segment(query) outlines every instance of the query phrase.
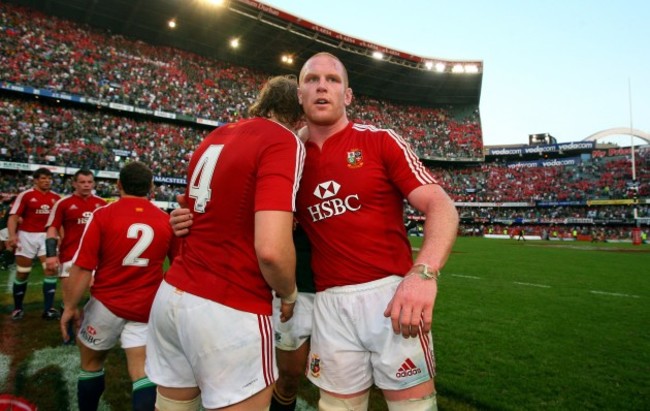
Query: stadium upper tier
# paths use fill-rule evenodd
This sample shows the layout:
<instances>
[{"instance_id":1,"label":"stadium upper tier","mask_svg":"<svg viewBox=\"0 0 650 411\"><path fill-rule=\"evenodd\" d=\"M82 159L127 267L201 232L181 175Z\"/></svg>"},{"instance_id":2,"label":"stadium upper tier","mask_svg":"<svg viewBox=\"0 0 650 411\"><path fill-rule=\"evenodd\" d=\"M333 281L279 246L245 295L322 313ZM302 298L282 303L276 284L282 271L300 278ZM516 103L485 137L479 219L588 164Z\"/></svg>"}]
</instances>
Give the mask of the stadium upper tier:
<instances>
[{"instance_id":1,"label":"stadium upper tier","mask_svg":"<svg viewBox=\"0 0 650 411\"><path fill-rule=\"evenodd\" d=\"M207 0L104 0L100 1L78 0L3 0L40 9L49 15L54 15L109 31L114 34L141 40L150 44L169 46L240 66L253 67L266 73L279 74L295 73L308 57L319 51L329 51L340 57L347 67L351 81L357 93L381 99L388 99L410 105L436 106L445 104L478 106L480 97L483 67L482 61L453 61L437 58L422 57L389 48L337 32L321 25L328 22L311 22L254 0L227 0L222 8ZM239 47L231 48L231 42L236 37ZM175 22L174 30L167 27L170 20ZM379 60L375 55L378 51L383 55Z\"/></svg>"},{"instance_id":2,"label":"stadium upper tier","mask_svg":"<svg viewBox=\"0 0 650 411\"><path fill-rule=\"evenodd\" d=\"M3 88L18 85L76 95L111 103L113 107L124 110L138 108L167 113L174 118L213 120L211 124L232 122L243 116L268 74L247 68L209 59L189 52L167 47L156 47L119 36L100 33L72 22L51 17L30 9L0 3L1 21L4 33L0 38L2 53L0 57L0 81L4 81ZM410 141L418 155L423 158L442 160L477 160L483 157L480 118L477 104L430 107L402 105L359 95L350 110L351 118L359 122L370 121L379 126L391 127Z\"/></svg>"}]
</instances>

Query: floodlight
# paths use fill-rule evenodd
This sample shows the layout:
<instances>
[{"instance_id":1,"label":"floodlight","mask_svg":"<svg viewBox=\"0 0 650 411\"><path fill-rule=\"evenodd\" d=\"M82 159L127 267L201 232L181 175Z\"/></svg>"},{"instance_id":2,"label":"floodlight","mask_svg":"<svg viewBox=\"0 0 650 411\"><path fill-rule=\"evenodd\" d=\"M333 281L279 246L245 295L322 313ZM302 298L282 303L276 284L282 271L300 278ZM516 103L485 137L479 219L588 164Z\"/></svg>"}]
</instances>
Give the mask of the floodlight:
<instances>
[{"instance_id":1,"label":"floodlight","mask_svg":"<svg viewBox=\"0 0 650 411\"><path fill-rule=\"evenodd\" d=\"M435 66L437 72L444 72L447 65L441 62L437 62Z\"/></svg>"},{"instance_id":2,"label":"floodlight","mask_svg":"<svg viewBox=\"0 0 650 411\"><path fill-rule=\"evenodd\" d=\"M291 55L285 54L283 56L282 54L281 61L284 63L289 65L293 64L293 58Z\"/></svg>"},{"instance_id":3,"label":"floodlight","mask_svg":"<svg viewBox=\"0 0 650 411\"><path fill-rule=\"evenodd\" d=\"M453 66L452 71L454 73L462 73L464 72L464 68L463 65L459 64L457 64Z\"/></svg>"},{"instance_id":4,"label":"floodlight","mask_svg":"<svg viewBox=\"0 0 650 411\"><path fill-rule=\"evenodd\" d=\"M474 64L467 64L469 65L465 65L465 72L468 73L478 73L478 67Z\"/></svg>"},{"instance_id":5,"label":"floodlight","mask_svg":"<svg viewBox=\"0 0 650 411\"><path fill-rule=\"evenodd\" d=\"M168 22L168 27L171 29L175 29L177 26L176 20L174 19L170 19Z\"/></svg>"},{"instance_id":6,"label":"floodlight","mask_svg":"<svg viewBox=\"0 0 650 411\"><path fill-rule=\"evenodd\" d=\"M374 51L372 54L373 59L382 60L384 56L383 53L382 53L378 51Z\"/></svg>"},{"instance_id":7,"label":"floodlight","mask_svg":"<svg viewBox=\"0 0 650 411\"><path fill-rule=\"evenodd\" d=\"M230 44L231 48L235 49L239 47L240 43L238 38L234 38L230 40Z\"/></svg>"},{"instance_id":8,"label":"floodlight","mask_svg":"<svg viewBox=\"0 0 650 411\"><path fill-rule=\"evenodd\" d=\"M424 64L425 68L428 70L432 70L433 66L433 62L431 61L426 61Z\"/></svg>"}]
</instances>

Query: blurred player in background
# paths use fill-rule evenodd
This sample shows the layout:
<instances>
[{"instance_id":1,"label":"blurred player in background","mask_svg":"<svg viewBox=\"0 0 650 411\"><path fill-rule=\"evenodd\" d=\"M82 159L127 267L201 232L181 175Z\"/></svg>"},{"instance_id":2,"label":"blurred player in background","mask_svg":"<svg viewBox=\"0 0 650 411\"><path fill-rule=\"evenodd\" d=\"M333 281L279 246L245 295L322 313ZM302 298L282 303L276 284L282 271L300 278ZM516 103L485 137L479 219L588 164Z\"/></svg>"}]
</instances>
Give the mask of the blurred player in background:
<instances>
[{"instance_id":1,"label":"blurred player in background","mask_svg":"<svg viewBox=\"0 0 650 411\"><path fill-rule=\"evenodd\" d=\"M34 258L38 257L43 265L44 273L43 283L44 309L42 318L47 320L58 319L60 314L53 306L57 282L56 271L48 269L45 265L45 240L46 236L45 226L53 206L60 199L59 195L51 190L52 180L52 172L46 168L38 168L33 175L34 187L20 193L12 206L7 224L8 238L6 245L8 250L15 250L16 262L16 276L13 286L14 309L11 314L12 320L20 320L24 317L23 302L26 293L28 280Z\"/></svg>"},{"instance_id":2,"label":"blurred player in background","mask_svg":"<svg viewBox=\"0 0 650 411\"><path fill-rule=\"evenodd\" d=\"M285 322L281 322L280 302L278 298L274 298L274 309L273 313L277 362L279 372L279 376L274 387L270 411L292 411L296 409L297 396L301 380L304 376L309 352L313 318L313 304L315 293L315 289L311 267L311 247L304 231L297 221L293 236L296 252L296 281L299 292L292 318Z\"/></svg>"},{"instance_id":3,"label":"blurred player in background","mask_svg":"<svg viewBox=\"0 0 650 411\"><path fill-rule=\"evenodd\" d=\"M58 271L61 282L63 300L66 297L70 270L72 266L72 259L77 249L87 222L95 209L107 205L105 200L93 194L95 185L93 173L89 170L80 169L74 174L72 184L74 189L73 193L60 199L55 205L46 224L47 233L46 238L46 266L48 270ZM74 338L69 338L68 343L74 343ZM60 240L60 245L57 252L57 245Z\"/></svg>"},{"instance_id":4,"label":"blurred player in background","mask_svg":"<svg viewBox=\"0 0 650 411\"><path fill-rule=\"evenodd\" d=\"M163 267L166 257L172 258L174 236L170 227L168 215L156 207L148 198L153 186L153 174L145 164L135 161L124 166L120 172L118 183L120 199L94 211L87 223L74 258L64 301L64 311L61 318L61 332L65 342L72 337L68 333L70 321L75 323L81 358L81 369L78 379L78 405L80 411L96 410L105 385L104 363L110 349L120 342L126 354L129 374L132 381L132 410L154 410L156 387L147 377L144 370L148 321L153 299L163 277ZM83 310L83 321L78 305L91 282L93 270L95 272L90 299Z\"/></svg>"}]
</instances>

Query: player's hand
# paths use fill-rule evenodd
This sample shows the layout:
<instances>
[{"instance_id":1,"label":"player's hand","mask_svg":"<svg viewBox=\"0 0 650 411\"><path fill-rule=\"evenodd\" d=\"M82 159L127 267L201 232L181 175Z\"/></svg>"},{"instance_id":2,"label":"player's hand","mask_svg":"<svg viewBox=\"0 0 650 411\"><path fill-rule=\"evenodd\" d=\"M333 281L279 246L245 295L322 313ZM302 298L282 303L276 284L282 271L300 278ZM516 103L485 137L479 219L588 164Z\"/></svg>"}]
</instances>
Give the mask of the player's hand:
<instances>
[{"instance_id":1,"label":"player's hand","mask_svg":"<svg viewBox=\"0 0 650 411\"><path fill-rule=\"evenodd\" d=\"M8 248L6 249L11 251L16 249L18 242L18 240L16 236L9 236L8 240L5 243L5 247Z\"/></svg>"},{"instance_id":2,"label":"player's hand","mask_svg":"<svg viewBox=\"0 0 650 411\"><path fill-rule=\"evenodd\" d=\"M293 314L294 314L295 302L291 303L281 302L280 311L280 319L282 323L284 323L292 318Z\"/></svg>"},{"instance_id":3,"label":"player's hand","mask_svg":"<svg viewBox=\"0 0 650 411\"><path fill-rule=\"evenodd\" d=\"M60 329L63 340L66 343L70 341L70 339L76 337L73 335L69 335L68 332L69 329L68 324L72 322L72 329L75 333L78 330L81 324L81 319L82 319L80 310L77 308L72 309L70 308L64 308L60 320Z\"/></svg>"},{"instance_id":4,"label":"player's hand","mask_svg":"<svg viewBox=\"0 0 650 411\"><path fill-rule=\"evenodd\" d=\"M426 333L430 332L431 327L434 303L437 293L437 281L429 279L423 279L417 275L409 275L402 280L384 313L385 318L390 316L394 333L401 334L404 338L415 337L421 332Z\"/></svg>"},{"instance_id":5,"label":"player's hand","mask_svg":"<svg viewBox=\"0 0 650 411\"><path fill-rule=\"evenodd\" d=\"M184 194L182 194L177 196L177 200L179 207L171 212L170 217L170 224L174 232L177 237L181 237L187 235L189 232L189 228L193 223L193 216L191 212L187 207L187 203Z\"/></svg>"},{"instance_id":6,"label":"player's hand","mask_svg":"<svg viewBox=\"0 0 650 411\"><path fill-rule=\"evenodd\" d=\"M59 270L58 269L60 264L59 260L60 259L56 256L52 257L47 257L46 260L46 269L53 271Z\"/></svg>"}]
</instances>

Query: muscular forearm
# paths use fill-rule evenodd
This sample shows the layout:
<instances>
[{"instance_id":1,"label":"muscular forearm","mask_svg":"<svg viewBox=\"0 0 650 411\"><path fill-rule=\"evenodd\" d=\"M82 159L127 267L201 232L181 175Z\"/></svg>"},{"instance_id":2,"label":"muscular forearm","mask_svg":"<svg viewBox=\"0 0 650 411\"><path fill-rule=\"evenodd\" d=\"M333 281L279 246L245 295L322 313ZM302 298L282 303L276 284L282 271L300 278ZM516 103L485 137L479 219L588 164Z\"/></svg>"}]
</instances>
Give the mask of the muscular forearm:
<instances>
[{"instance_id":1,"label":"muscular forearm","mask_svg":"<svg viewBox=\"0 0 650 411\"><path fill-rule=\"evenodd\" d=\"M256 213L255 220L255 249L258 260L259 266L266 281L280 296L285 297L291 294L295 288L295 266L296 262L295 249L292 238L293 226L293 213L276 211L261 211Z\"/></svg>"},{"instance_id":2,"label":"muscular forearm","mask_svg":"<svg viewBox=\"0 0 650 411\"><path fill-rule=\"evenodd\" d=\"M76 309L90 283L92 276L92 271L80 267L76 265L72 265L68 282L69 288L66 290L68 291L64 297L64 308Z\"/></svg>"},{"instance_id":3,"label":"muscular forearm","mask_svg":"<svg viewBox=\"0 0 650 411\"><path fill-rule=\"evenodd\" d=\"M13 237L15 238L17 234L18 220L18 216L14 214L13 214L8 217L7 225L8 233L9 237Z\"/></svg>"},{"instance_id":4,"label":"muscular forearm","mask_svg":"<svg viewBox=\"0 0 650 411\"><path fill-rule=\"evenodd\" d=\"M421 211L424 213L426 218L424 226L424 240L419 253L416 259L415 263L422 263L431 267L435 270L441 269L446 262L456 239L459 217L453 202L443 190L439 186L435 186L435 189L429 194L430 198L424 204Z\"/></svg>"}]
</instances>

